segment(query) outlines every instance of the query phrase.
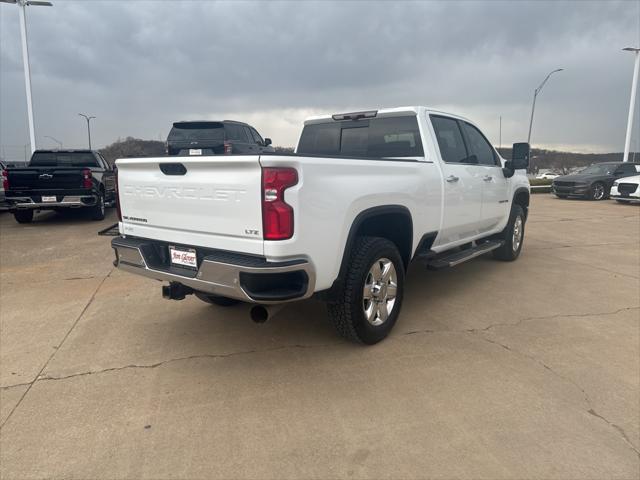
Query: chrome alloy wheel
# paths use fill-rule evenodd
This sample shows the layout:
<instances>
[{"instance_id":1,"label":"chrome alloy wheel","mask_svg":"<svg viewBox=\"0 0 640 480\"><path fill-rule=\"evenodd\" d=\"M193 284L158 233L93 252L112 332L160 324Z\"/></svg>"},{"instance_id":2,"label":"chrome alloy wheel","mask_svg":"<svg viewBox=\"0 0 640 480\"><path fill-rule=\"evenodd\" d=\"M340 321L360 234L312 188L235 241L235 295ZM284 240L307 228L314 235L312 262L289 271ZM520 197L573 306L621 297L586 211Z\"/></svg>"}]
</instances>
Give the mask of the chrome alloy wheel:
<instances>
[{"instance_id":1,"label":"chrome alloy wheel","mask_svg":"<svg viewBox=\"0 0 640 480\"><path fill-rule=\"evenodd\" d=\"M598 183L594 185L593 198L595 200L601 200L604 198L605 194L605 190L604 185Z\"/></svg>"},{"instance_id":2,"label":"chrome alloy wheel","mask_svg":"<svg viewBox=\"0 0 640 480\"><path fill-rule=\"evenodd\" d=\"M523 233L523 222L522 218L519 214L515 219L513 229L512 244L513 252L517 252L520 247L522 241Z\"/></svg>"},{"instance_id":3,"label":"chrome alloy wheel","mask_svg":"<svg viewBox=\"0 0 640 480\"><path fill-rule=\"evenodd\" d=\"M374 262L366 277L363 292L363 310L366 318L369 323L374 326L378 326L384 323L392 313L395 304L398 284L398 279L396 270L392 261L386 258L380 258Z\"/></svg>"}]
</instances>

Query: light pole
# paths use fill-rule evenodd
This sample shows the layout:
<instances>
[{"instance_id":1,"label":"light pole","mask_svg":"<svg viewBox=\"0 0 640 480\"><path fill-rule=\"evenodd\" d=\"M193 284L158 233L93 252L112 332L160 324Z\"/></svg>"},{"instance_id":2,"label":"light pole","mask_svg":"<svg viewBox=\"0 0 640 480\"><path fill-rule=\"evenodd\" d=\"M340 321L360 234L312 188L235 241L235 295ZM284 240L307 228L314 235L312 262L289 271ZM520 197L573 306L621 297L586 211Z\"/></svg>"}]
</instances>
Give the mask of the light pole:
<instances>
[{"instance_id":1,"label":"light pole","mask_svg":"<svg viewBox=\"0 0 640 480\"><path fill-rule=\"evenodd\" d=\"M90 116L80 113L78 115L83 117L86 119L87 125L88 134L89 150L91 150L92 149L91 144L91 139L90 124L90 120L97 118L94 116Z\"/></svg>"},{"instance_id":2,"label":"light pole","mask_svg":"<svg viewBox=\"0 0 640 480\"><path fill-rule=\"evenodd\" d=\"M52 6L52 3L47 1L25 0L0 0L3 3L15 4L19 6L21 33L22 50L24 70L26 95L27 100L29 129L31 153L35 152L36 147L32 97L31 79L27 38L26 11L26 6Z\"/></svg>"},{"instance_id":3,"label":"light pole","mask_svg":"<svg viewBox=\"0 0 640 480\"><path fill-rule=\"evenodd\" d=\"M537 95L542 91L542 89L552 74L565 70L560 68L550 72L545 78L541 84L534 90L534 93L531 113L529 129L527 142L530 143L535 107Z\"/></svg>"},{"instance_id":4,"label":"light pole","mask_svg":"<svg viewBox=\"0 0 640 480\"><path fill-rule=\"evenodd\" d=\"M63 145L62 142L61 142L55 138L51 136L45 136L45 138L48 138L52 140L58 144L60 149L61 147L62 149Z\"/></svg>"},{"instance_id":5,"label":"light pole","mask_svg":"<svg viewBox=\"0 0 640 480\"><path fill-rule=\"evenodd\" d=\"M623 158L624 163L629 161L629 154L632 128L637 89L638 77L640 66L640 48L626 47L623 51L630 51L635 53L635 61L631 92L629 111L628 118Z\"/></svg>"}]
</instances>

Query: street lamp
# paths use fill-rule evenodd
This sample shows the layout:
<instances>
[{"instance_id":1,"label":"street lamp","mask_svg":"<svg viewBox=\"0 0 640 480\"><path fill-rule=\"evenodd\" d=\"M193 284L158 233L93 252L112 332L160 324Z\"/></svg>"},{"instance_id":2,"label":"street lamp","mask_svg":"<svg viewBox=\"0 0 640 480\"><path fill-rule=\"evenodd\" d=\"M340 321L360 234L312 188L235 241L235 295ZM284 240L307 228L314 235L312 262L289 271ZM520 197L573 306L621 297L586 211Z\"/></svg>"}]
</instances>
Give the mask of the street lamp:
<instances>
[{"instance_id":1,"label":"street lamp","mask_svg":"<svg viewBox=\"0 0 640 480\"><path fill-rule=\"evenodd\" d=\"M629 111L628 118L623 158L624 163L629 161L629 154L634 111L637 90L638 76L640 68L640 48L627 47L622 50L636 53L635 54L635 61L631 92Z\"/></svg>"},{"instance_id":2,"label":"street lamp","mask_svg":"<svg viewBox=\"0 0 640 480\"><path fill-rule=\"evenodd\" d=\"M52 3L48 1L24 0L0 0L3 3L15 4L21 7L19 11L20 13L21 35L23 60L25 80L25 85L27 101L29 130L31 151L32 153L36 150L32 97L31 78L28 49L26 19L26 6L52 6Z\"/></svg>"},{"instance_id":3,"label":"street lamp","mask_svg":"<svg viewBox=\"0 0 640 480\"><path fill-rule=\"evenodd\" d=\"M91 150L92 149L91 144L91 139L90 124L90 120L97 118L94 116L90 116L80 113L78 115L83 117L85 118L87 122L88 138L89 146L89 150Z\"/></svg>"},{"instance_id":4,"label":"street lamp","mask_svg":"<svg viewBox=\"0 0 640 480\"><path fill-rule=\"evenodd\" d=\"M532 130L532 126L534 114L537 95L542 91L542 89L552 74L565 70L560 68L550 72L543 81L534 91L531 115L527 142L530 143L531 134Z\"/></svg>"}]
</instances>

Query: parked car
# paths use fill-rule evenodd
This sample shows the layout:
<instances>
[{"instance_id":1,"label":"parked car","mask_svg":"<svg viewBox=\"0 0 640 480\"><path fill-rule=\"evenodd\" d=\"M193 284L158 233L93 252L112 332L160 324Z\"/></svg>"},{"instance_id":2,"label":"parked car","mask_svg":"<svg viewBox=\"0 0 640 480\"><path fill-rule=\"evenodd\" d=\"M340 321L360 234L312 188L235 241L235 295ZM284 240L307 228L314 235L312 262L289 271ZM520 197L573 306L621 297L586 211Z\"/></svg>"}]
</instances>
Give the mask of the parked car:
<instances>
[{"instance_id":1,"label":"parked car","mask_svg":"<svg viewBox=\"0 0 640 480\"><path fill-rule=\"evenodd\" d=\"M546 172L536 176L536 179L554 179L560 176L561 175L556 173L550 172Z\"/></svg>"},{"instance_id":2,"label":"parked car","mask_svg":"<svg viewBox=\"0 0 640 480\"><path fill-rule=\"evenodd\" d=\"M35 210L57 210L75 208L84 208L90 211L93 220L102 220L105 215L105 204L115 203L115 177L114 170L99 152L91 150L38 150L33 153L28 167L7 169L3 179L7 202L18 223L31 223Z\"/></svg>"},{"instance_id":3,"label":"parked car","mask_svg":"<svg viewBox=\"0 0 640 480\"><path fill-rule=\"evenodd\" d=\"M620 203L640 202L640 175L633 176L622 178L614 181L610 194L611 198Z\"/></svg>"},{"instance_id":4,"label":"parked car","mask_svg":"<svg viewBox=\"0 0 640 480\"><path fill-rule=\"evenodd\" d=\"M266 321L275 305L316 296L325 300L338 333L351 340L371 345L385 338L398 318L403 298L406 269L413 258L434 269L451 267L491 251L496 259L514 261L521 253L530 195L526 171L529 161L529 144L514 144L512 161L504 161L479 129L467 119L418 106L312 117L306 121L295 154L250 155L233 157L170 157L117 160L121 235L112 241L119 269L170 283L163 287L163 297L178 300L191 293L209 304L228 305L241 301L255 304L250 312L254 321Z\"/></svg>"},{"instance_id":5,"label":"parked car","mask_svg":"<svg viewBox=\"0 0 640 480\"><path fill-rule=\"evenodd\" d=\"M606 162L594 164L577 173L561 176L554 179L552 185L552 191L558 198L579 197L594 200L602 200L608 198L613 183L616 179L636 174L640 169L640 165L626 162Z\"/></svg>"},{"instance_id":6,"label":"parked car","mask_svg":"<svg viewBox=\"0 0 640 480\"><path fill-rule=\"evenodd\" d=\"M222 121L201 121L175 122L167 138L167 155L208 155L231 154L260 154L274 151L270 138L263 139L256 129L245 123L228 120Z\"/></svg>"}]
</instances>

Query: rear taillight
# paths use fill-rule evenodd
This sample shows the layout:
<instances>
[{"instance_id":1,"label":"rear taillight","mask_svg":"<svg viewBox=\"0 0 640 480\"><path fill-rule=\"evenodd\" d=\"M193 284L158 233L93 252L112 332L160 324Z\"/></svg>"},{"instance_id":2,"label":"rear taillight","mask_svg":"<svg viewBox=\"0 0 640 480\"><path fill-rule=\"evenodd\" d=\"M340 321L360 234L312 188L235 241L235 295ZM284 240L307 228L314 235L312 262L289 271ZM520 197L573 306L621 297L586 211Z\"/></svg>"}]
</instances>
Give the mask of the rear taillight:
<instances>
[{"instance_id":1,"label":"rear taillight","mask_svg":"<svg viewBox=\"0 0 640 480\"><path fill-rule=\"evenodd\" d=\"M115 169L115 180L116 202L116 207L118 219L120 221L122 221L121 207L120 204L119 187L118 182L118 170L116 166Z\"/></svg>"},{"instance_id":2,"label":"rear taillight","mask_svg":"<svg viewBox=\"0 0 640 480\"><path fill-rule=\"evenodd\" d=\"M231 154L232 152L232 144L228 142L224 142L224 154Z\"/></svg>"},{"instance_id":3,"label":"rear taillight","mask_svg":"<svg viewBox=\"0 0 640 480\"><path fill-rule=\"evenodd\" d=\"M9 190L9 186L8 171L6 170L2 170L2 181L4 191Z\"/></svg>"},{"instance_id":4,"label":"rear taillight","mask_svg":"<svg viewBox=\"0 0 640 480\"><path fill-rule=\"evenodd\" d=\"M87 189L91 189L93 186L92 177L92 173L90 169L83 169L82 172L82 188Z\"/></svg>"},{"instance_id":5,"label":"rear taillight","mask_svg":"<svg viewBox=\"0 0 640 480\"><path fill-rule=\"evenodd\" d=\"M299 182L297 172L294 168L262 168L262 196L263 236L264 240L282 240L292 238L294 231L294 215L293 208L284 201L284 193L286 189L295 185Z\"/></svg>"}]
</instances>

